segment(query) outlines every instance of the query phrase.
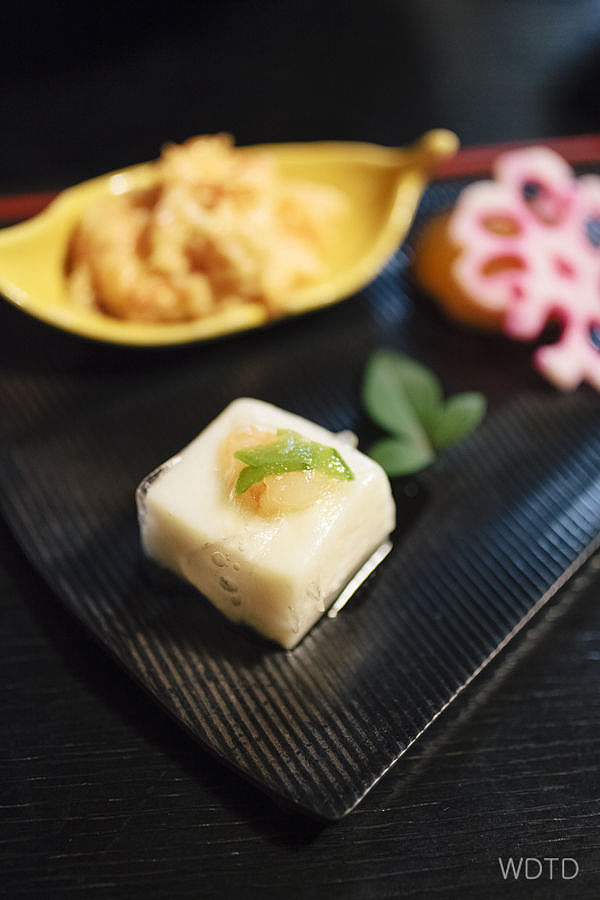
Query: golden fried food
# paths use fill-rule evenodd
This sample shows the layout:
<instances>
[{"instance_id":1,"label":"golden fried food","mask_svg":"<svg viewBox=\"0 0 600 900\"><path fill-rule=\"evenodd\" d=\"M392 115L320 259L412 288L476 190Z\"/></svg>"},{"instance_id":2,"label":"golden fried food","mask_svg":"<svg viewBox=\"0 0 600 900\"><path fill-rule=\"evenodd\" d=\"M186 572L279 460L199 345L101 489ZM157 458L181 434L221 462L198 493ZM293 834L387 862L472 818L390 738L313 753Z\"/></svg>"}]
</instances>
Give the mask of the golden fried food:
<instances>
[{"instance_id":1,"label":"golden fried food","mask_svg":"<svg viewBox=\"0 0 600 900\"><path fill-rule=\"evenodd\" d=\"M67 274L71 295L76 303L124 319L161 322L192 320L231 306L255 301L264 304L270 317L282 314L293 292L318 280L323 268L323 256L344 203L344 194L331 187L284 178L278 171L275 158L266 151L239 151L227 134L190 139L182 145L167 145L156 165L156 183L149 189L108 196L88 207L74 233L67 261Z\"/></svg>"}]
</instances>

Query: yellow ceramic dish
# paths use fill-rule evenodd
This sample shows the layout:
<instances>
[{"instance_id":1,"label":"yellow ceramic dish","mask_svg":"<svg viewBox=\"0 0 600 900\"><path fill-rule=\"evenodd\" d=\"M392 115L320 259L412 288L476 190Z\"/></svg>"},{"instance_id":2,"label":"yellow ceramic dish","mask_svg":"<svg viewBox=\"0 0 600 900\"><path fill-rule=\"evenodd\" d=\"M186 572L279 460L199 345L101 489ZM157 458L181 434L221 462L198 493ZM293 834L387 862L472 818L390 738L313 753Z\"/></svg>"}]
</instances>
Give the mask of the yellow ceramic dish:
<instances>
[{"instance_id":1,"label":"yellow ceramic dish","mask_svg":"<svg viewBox=\"0 0 600 900\"><path fill-rule=\"evenodd\" d=\"M448 130L432 130L411 147L395 149L370 144L338 142L268 145L261 147L277 157L283 175L335 186L349 198L344 218L338 224L340 234L335 251L327 258L325 275L318 283L295 293L286 303L294 314L316 309L351 295L370 282L403 239L409 227L426 182L437 161L455 153L459 140ZM0 293L29 314L56 326L89 338L119 344L156 346L192 342L258 326L268 319L263 304L244 304L197 320L173 323L151 323L119 320L101 313L77 308L68 296L63 267L70 236L86 205L107 192L119 193L153 184L153 164L146 163L93 179L63 191L43 212L26 222L0 231Z\"/></svg>"}]
</instances>

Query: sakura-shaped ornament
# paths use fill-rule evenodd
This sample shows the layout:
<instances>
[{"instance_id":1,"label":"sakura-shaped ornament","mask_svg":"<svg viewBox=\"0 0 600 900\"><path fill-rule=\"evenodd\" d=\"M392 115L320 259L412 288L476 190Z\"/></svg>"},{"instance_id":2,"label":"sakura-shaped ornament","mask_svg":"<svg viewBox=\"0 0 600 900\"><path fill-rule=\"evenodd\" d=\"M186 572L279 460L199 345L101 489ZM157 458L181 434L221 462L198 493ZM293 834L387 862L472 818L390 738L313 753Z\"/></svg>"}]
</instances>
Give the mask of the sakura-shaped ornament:
<instances>
[{"instance_id":1,"label":"sakura-shaped ornament","mask_svg":"<svg viewBox=\"0 0 600 900\"><path fill-rule=\"evenodd\" d=\"M537 338L550 320L561 324L561 336L555 343L537 348L532 360L541 373L562 390L572 390L585 380L600 391L600 351L593 341L593 330L600 325L600 176L588 175L577 178L565 160L547 147L532 147L504 153L497 158L493 172L494 180L474 182L463 190L452 212L436 217L424 231L415 256L416 277L456 319L479 327L500 329L510 337L528 341Z\"/></svg>"}]
</instances>

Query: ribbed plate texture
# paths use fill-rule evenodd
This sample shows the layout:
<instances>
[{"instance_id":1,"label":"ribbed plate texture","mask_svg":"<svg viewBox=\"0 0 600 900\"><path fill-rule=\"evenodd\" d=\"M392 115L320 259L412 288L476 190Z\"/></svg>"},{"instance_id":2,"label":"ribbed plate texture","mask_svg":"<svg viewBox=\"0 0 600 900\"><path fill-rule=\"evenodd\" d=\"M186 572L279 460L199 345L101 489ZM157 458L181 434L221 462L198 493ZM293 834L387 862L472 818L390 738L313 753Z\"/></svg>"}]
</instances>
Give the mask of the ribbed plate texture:
<instances>
[{"instance_id":1,"label":"ribbed plate texture","mask_svg":"<svg viewBox=\"0 0 600 900\"><path fill-rule=\"evenodd\" d=\"M448 320L412 284L408 267L412 238L364 293L330 309L252 333L177 351L90 350L89 359L60 371L47 367L5 369L0 379L4 457L0 478L2 510L26 553L60 598L176 718L209 749L275 797L318 816L336 819L350 810L430 722L595 545L600 526L600 398L585 388L563 397L533 372L530 347L462 329ZM139 547L133 492L142 478L196 435L235 397L254 395L334 429L356 430L363 450L377 435L360 407L359 385L367 356L377 346L397 347L435 368L448 392L482 389L489 398L489 415L477 432L419 476L394 483L400 521L390 556L335 620L323 619L293 652L282 651L225 622L201 596L144 562ZM412 237L427 217L454 200L459 182L431 186L423 199Z\"/></svg>"}]
</instances>

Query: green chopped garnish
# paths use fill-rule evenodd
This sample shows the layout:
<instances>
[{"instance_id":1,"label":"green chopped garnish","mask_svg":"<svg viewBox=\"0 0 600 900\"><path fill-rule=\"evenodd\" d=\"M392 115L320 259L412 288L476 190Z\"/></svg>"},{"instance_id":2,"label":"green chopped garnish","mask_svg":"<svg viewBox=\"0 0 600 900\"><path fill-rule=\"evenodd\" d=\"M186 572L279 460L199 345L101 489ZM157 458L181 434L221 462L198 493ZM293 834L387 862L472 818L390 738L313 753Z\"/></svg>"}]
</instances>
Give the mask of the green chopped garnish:
<instances>
[{"instance_id":1,"label":"green chopped garnish","mask_svg":"<svg viewBox=\"0 0 600 900\"><path fill-rule=\"evenodd\" d=\"M474 392L461 393L444 400L440 383L434 373L421 364L397 352L382 349L375 352L368 361L363 384L363 400L366 410L377 425L390 434L371 447L369 453L391 476L411 474L427 466L435 459L436 453L453 445L465 437L481 422L486 410L486 400L482 394Z\"/></svg>"},{"instance_id":2,"label":"green chopped garnish","mask_svg":"<svg viewBox=\"0 0 600 900\"><path fill-rule=\"evenodd\" d=\"M276 438L272 442L245 448L235 452L234 456L246 465L239 475L235 488L235 494L242 494L252 486L270 475L279 475L289 472L315 470L339 480L354 480L354 474L335 449L307 439L295 431L288 429L278 429Z\"/></svg>"}]
</instances>

